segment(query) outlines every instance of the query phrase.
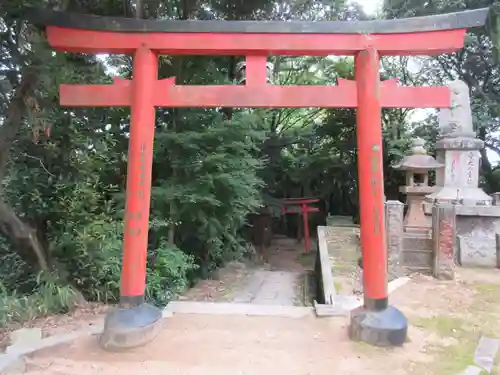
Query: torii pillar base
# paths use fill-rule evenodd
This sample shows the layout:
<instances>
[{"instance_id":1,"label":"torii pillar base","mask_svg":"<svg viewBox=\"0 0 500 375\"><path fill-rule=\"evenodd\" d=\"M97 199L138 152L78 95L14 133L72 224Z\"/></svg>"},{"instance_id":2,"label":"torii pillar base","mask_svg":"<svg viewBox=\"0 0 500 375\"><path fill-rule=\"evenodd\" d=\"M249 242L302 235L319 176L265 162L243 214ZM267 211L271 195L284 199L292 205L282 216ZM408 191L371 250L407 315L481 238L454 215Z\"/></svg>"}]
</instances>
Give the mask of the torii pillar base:
<instances>
[{"instance_id":1,"label":"torii pillar base","mask_svg":"<svg viewBox=\"0 0 500 375\"><path fill-rule=\"evenodd\" d=\"M144 303L135 307L118 308L110 312L106 315L103 333L99 336L99 343L102 348L108 351L117 352L142 346L150 342L157 337L163 326L162 311L158 308L148 304Z\"/></svg>"},{"instance_id":2,"label":"torii pillar base","mask_svg":"<svg viewBox=\"0 0 500 375\"><path fill-rule=\"evenodd\" d=\"M351 340L364 342L375 346L386 347L402 346L406 342L407 336L408 323L407 319L400 310L392 306L389 306L384 309L379 311L362 307L356 309L351 312L351 320L349 328L349 336Z\"/></svg>"}]
</instances>

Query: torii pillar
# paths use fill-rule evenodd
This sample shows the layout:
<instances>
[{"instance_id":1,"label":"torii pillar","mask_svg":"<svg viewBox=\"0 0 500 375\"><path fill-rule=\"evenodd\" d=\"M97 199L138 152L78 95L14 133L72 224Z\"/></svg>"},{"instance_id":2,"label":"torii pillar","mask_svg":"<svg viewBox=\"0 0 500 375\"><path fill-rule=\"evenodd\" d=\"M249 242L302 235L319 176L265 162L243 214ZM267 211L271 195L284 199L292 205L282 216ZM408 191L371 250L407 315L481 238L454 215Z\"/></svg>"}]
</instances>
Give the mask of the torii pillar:
<instances>
[{"instance_id":1,"label":"torii pillar","mask_svg":"<svg viewBox=\"0 0 500 375\"><path fill-rule=\"evenodd\" d=\"M357 108L358 171L361 218L361 242L363 257L364 306L352 312L349 333L351 338L382 346L401 346L406 340L408 323L402 312L388 304L387 285L387 254L384 224L384 188L383 184L381 108L448 108L452 104L448 87L398 87L395 81L380 82L380 56L416 55L430 55L453 52L462 49L466 28L484 26L489 9L482 9L435 16L383 21L329 22L183 21L138 20L63 13L42 9L28 10L28 18L37 24L45 26L49 44L59 51L89 53L110 53L135 55L132 81L117 79L113 85L61 85L60 96L62 106L129 106L132 112L127 179L125 231L120 307L107 315L101 343L106 349L119 350L143 344L153 339L161 328L161 311L144 302L152 156L155 121L154 107L188 107L285 108L338 107ZM157 60L159 54L176 55L220 55L247 56L245 85L177 86L172 78L157 80ZM355 81L339 80L338 86L275 86L267 83L267 55L305 56L355 55Z\"/></svg>"}]
</instances>

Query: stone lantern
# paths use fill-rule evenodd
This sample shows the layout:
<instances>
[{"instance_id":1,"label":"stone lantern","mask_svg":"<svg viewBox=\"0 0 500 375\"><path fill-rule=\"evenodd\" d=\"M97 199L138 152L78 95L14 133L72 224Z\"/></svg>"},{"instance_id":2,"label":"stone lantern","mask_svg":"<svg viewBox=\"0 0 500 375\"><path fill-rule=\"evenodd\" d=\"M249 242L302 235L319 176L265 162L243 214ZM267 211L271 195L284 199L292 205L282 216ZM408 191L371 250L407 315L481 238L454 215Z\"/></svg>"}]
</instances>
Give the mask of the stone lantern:
<instances>
[{"instance_id":1,"label":"stone lantern","mask_svg":"<svg viewBox=\"0 0 500 375\"><path fill-rule=\"evenodd\" d=\"M411 150L411 154L403 158L401 162L392 168L406 171L406 185L400 188L401 193L406 194L408 209L404 221L405 231L417 231L428 230L432 225L432 217L425 215L423 205L426 196L439 190L439 187L429 186L429 171L444 168L444 164L438 163L432 156L428 155L424 147L425 141L420 138L416 138L413 142Z\"/></svg>"}]
</instances>

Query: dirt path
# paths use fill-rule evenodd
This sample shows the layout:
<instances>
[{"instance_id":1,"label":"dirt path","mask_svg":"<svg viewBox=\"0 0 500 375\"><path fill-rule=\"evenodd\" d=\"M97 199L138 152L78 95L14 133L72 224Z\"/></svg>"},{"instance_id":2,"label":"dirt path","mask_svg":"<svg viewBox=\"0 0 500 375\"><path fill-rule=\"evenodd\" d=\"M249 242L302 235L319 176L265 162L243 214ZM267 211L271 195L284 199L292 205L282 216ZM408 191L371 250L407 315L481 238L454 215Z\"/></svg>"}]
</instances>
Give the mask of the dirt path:
<instances>
[{"instance_id":1,"label":"dirt path","mask_svg":"<svg viewBox=\"0 0 500 375\"><path fill-rule=\"evenodd\" d=\"M304 272L312 268L314 258L310 256L303 256L303 246L292 239L278 238L272 244L270 248L266 249L265 262L245 264L234 262L218 272L219 276L217 280L201 280L196 287L190 290L180 298L181 300L230 302L235 301L258 304L285 305L301 305L303 301L302 294L302 283ZM0 329L0 353L4 352L6 347L10 344L9 333L20 328L41 328L43 337L62 334L89 328L101 323L108 307L100 304L90 304L84 308L80 308L70 314L50 316L19 324L13 324L8 327Z\"/></svg>"},{"instance_id":2,"label":"dirt path","mask_svg":"<svg viewBox=\"0 0 500 375\"><path fill-rule=\"evenodd\" d=\"M456 281L439 281L427 276L417 275L390 296L390 302L403 311L409 321L409 341L401 348L384 349L349 341L347 334L348 317L320 318L309 316L302 318L268 317L223 315L177 314L164 321L165 326L159 337L148 345L130 352L111 354L99 349L95 337L90 337L36 353L28 358L25 375L109 375L126 373L145 374L200 375L234 375L238 374L259 375L287 374L294 375L346 375L364 373L375 375L458 375L473 363L474 352L481 335L500 339L500 271L492 269L458 269ZM234 265L222 271L220 280L210 281L215 292L208 297L206 284L193 290L191 296L218 301L224 298L228 301L247 298L242 302L265 304L289 303L298 296L297 278L312 267L312 257L301 255L301 247L286 239L278 240L266 255L267 263L260 265ZM500 375L498 363L493 370L492 375Z\"/></svg>"},{"instance_id":3,"label":"dirt path","mask_svg":"<svg viewBox=\"0 0 500 375\"><path fill-rule=\"evenodd\" d=\"M26 375L105 375L122 374L223 375L247 374L264 375L284 374L297 375L346 375L364 373L374 375L457 375L471 363L479 337L483 334L498 338L500 330L500 272L495 270L459 270L457 281L439 281L423 276L415 276L410 282L394 292L390 302L405 312L409 320L409 341L401 348L383 349L349 341L346 332L348 318L320 318L308 317L299 319L267 317L199 315L177 315L165 320L165 328L157 339L147 346L131 352L112 354L99 350L95 338L89 338L37 353L29 359ZM498 365L491 374L499 375Z\"/></svg>"},{"instance_id":4,"label":"dirt path","mask_svg":"<svg viewBox=\"0 0 500 375\"><path fill-rule=\"evenodd\" d=\"M90 338L71 345L40 353L29 361L27 375L86 375L103 374L107 375L122 374L225 375L245 374L266 375L282 374L297 375L330 375L334 374L351 375L362 373L374 374L369 370L375 365L388 371L399 363L377 362L364 356L364 349L348 341L345 336L345 329L341 321L318 320L312 317L301 319L184 315L168 319L163 333L150 345L132 352L117 354L104 353L97 348L94 339Z\"/></svg>"},{"instance_id":5,"label":"dirt path","mask_svg":"<svg viewBox=\"0 0 500 375\"><path fill-rule=\"evenodd\" d=\"M259 263L249 263L245 264L233 262L219 272L218 280L205 280L201 281L184 295L180 300L222 302L232 302L284 306L303 305L306 282L305 277L308 271L313 269L314 254L307 255L303 254L303 245L298 243L293 239L280 237L273 239L270 247L266 249L263 261Z\"/></svg>"}]
</instances>

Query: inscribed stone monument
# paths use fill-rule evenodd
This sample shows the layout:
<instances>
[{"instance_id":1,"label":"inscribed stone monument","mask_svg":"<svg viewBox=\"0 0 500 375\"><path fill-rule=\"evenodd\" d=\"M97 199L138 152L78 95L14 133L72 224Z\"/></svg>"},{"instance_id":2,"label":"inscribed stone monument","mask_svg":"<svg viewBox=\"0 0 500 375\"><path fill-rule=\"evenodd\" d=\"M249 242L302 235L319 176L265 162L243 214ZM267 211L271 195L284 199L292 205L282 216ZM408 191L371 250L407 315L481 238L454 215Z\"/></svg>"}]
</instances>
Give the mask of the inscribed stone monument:
<instances>
[{"instance_id":1,"label":"inscribed stone monument","mask_svg":"<svg viewBox=\"0 0 500 375\"><path fill-rule=\"evenodd\" d=\"M453 203L456 216L456 239L454 247L454 258L460 265L481 266L496 266L496 248L495 233L500 232L500 206L497 198L493 206L493 198L486 194L479 186L479 177L480 151L484 146L484 142L476 138L473 128L468 86L464 82L456 81L449 84L451 92L452 103L450 108L441 110L439 116L440 138L436 144L436 159L445 165L445 168L436 172L436 185L441 187L439 191L426 197L426 201L434 205L444 203Z\"/></svg>"},{"instance_id":2,"label":"inscribed stone monument","mask_svg":"<svg viewBox=\"0 0 500 375\"><path fill-rule=\"evenodd\" d=\"M461 81L454 81L449 84L451 95L451 107L440 110L439 116L440 138L436 144L436 160L445 165L444 169L436 171L436 186L442 187L439 191L426 197L427 202L436 203L440 202L470 205L491 205L492 199L478 185L479 168L480 158L479 150L484 148L484 142L476 138L473 127L468 85Z\"/></svg>"}]
</instances>

